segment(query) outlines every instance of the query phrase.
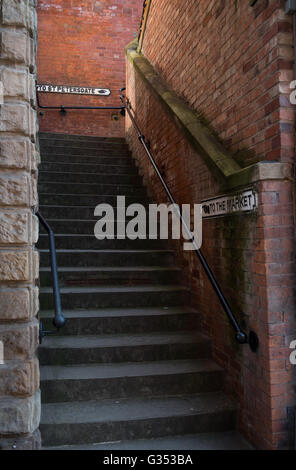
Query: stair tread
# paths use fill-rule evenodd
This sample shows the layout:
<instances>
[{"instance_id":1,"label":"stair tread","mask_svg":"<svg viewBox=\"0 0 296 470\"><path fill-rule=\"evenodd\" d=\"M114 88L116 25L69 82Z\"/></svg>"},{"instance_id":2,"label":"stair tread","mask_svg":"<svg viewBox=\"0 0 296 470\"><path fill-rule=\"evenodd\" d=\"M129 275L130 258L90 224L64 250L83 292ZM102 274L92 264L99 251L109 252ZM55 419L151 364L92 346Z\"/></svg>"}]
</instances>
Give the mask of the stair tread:
<instances>
[{"instance_id":1,"label":"stair tread","mask_svg":"<svg viewBox=\"0 0 296 470\"><path fill-rule=\"evenodd\" d=\"M140 272L145 271L157 272L176 271L180 271L180 268L173 266L137 266L133 267L127 266L104 266L100 267L59 267L59 272L118 272L131 272L136 271ZM39 272L51 272L51 267L40 267Z\"/></svg>"},{"instance_id":2,"label":"stair tread","mask_svg":"<svg viewBox=\"0 0 296 470\"><path fill-rule=\"evenodd\" d=\"M58 139L66 141L71 140L77 140L104 141L108 141L118 143L116 142L126 145L126 141L124 137L104 137L88 135L80 134L67 134L56 132L48 132L42 131L44 132L39 132L39 137L41 140L44 139Z\"/></svg>"},{"instance_id":3,"label":"stair tread","mask_svg":"<svg viewBox=\"0 0 296 470\"><path fill-rule=\"evenodd\" d=\"M148 419L154 419L172 416L187 416L207 414L211 414L223 411L234 411L237 407L230 398L222 393L218 392L211 393L181 396L152 397L144 398L120 399L105 399L98 401L74 402L50 403L43 405L41 420L41 424L101 423L113 421L128 421Z\"/></svg>"},{"instance_id":4,"label":"stair tread","mask_svg":"<svg viewBox=\"0 0 296 470\"><path fill-rule=\"evenodd\" d=\"M51 336L47 338L46 342L42 345L42 349L66 349L64 348L79 349L83 348L87 349L94 348L118 347L122 346L125 347L150 345L165 344L174 344L178 343L187 344L208 342L210 340L205 336L196 331L183 331L179 332L148 333L144 334L117 334L82 336Z\"/></svg>"},{"instance_id":5,"label":"stair tread","mask_svg":"<svg viewBox=\"0 0 296 470\"><path fill-rule=\"evenodd\" d=\"M58 192L53 194L50 192L43 192L42 189L38 192L39 196L39 200L42 196L63 196L71 197L75 196L76 197L87 196L97 198L104 197L108 196L108 199L112 197L117 198L119 194L113 194L111 193L107 195L106 194L94 193L87 193L83 194L79 193L58 193ZM140 200L143 201L147 201L149 200L147 196L146 195L142 195ZM130 198L134 198L135 200L135 196L131 195L126 195L126 199Z\"/></svg>"},{"instance_id":6,"label":"stair tread","mask_svg":"<svg viewBox=\"0 0 296 470\"><path fill-rule=\"evenodd\" d=\"M83 185L94 186L122 186L127 187L125 186L131 187L135 187L144 191L143 187L140 183L136 185L132 183L116 183L112 182L108 183L92 182L86 182L66 181L68 182L61 181L44 180L40 181L39 186L50 183L50 184L55 183L73 184L83 186ZM108 174L104 176L111 176ZM68 193L65 194L69 195Z\"/></svg>"},{"instance_id":7,"label":"stair tread","mask_svg":"<svg viewBox=\"0 0 296 470\"><path fill-rule=\"evenodd\" d=\"M123 441L99 443L49 447L44 447L43 450L135 450L133 451L142 450L190 450L254 450L252 446L236 431L227 431L223 432L213 432L175 436L157 438Z\"/></svg>"},{"instance_id":8,"label":"stair tread","mask_svg":"<svg viewBox=\"0 0 296 470\"><path fill-rule=\"evenodd\" d=\"M134 250L128 249L106 249L100 250L86 249L82 250L78 249L57 249L56 252L59 253L98 253L96 254L103 253L132 253L136 254L145 253L174 253L174 251L173 250L165 249L161 249L157 250L153 249L132 249ZM41 253L47 253L50 251L47 249L39 249L38 251ZM47 221L49 222L49 218Z\"/></svg>"},{"instance_id":9,"label":"stair tread","mask_svg":"<svg viewBox=\"0 0 296 470\"><path fill-rule=\"evenodd\" d=\"M223 371L214 361L207 359L201 359L199 360L179 360L159 361L135 363L129 363L99 364L91 365L87 364L79 365L51 366L41 366L41 380L72 380L113 378L130 377L157 375L183 374L186 373Z\"/></svg>"},{"instance_id":10,"label":"stair tread","mask_svg":"<svg viewBox=\"0 0 296 470\"><path fill-rule=\"evenodd\" d=\"M68 183L68 182L72 183L70 179L71 175L97 175L107 177L117 176L124 177L130 177L141 178L136 174L125 173L119 174L105 173L85 172L72 172L74 171L68 172L46 170L42 170L42 174L59 175L68 175L70 180L66 182ZM89 184L88 181L87 184Z\"/></svg>"},{"instance_id":11,"label":"stair tread","mask_svg":"<svg viewBox=\"0 0 296 470\"><path fill-rule=\"evenodd\" d=\"M180 285L156 285L145 285L127 286L115 285L88 287L81 286L77 287L61 287L60 290L61 294L71 293L75 294L80 293L82 294L87 293L97 293L102 292L108 293L133 292L163 292L188 291L190 288ZM40 293L52 293L52 287L40 287Z\"/></svg>"},{"instance_id":12,"label":"stair tread","mask_svg":"<svg viewBox=\"0 0 296 470\"><path fill-rule=\"evenodd\" d=\"M197 314L196 310L191 307L150 307L128 308L115 308L93 309L69 310L63 310L63 313L66 318L111 318L135 316L148 316L171 315L179 315L191 313ZM52 310L41 310L40 314L42 318L52 318L53 314Z\"/></svg>"},{"instance_id":13,"label":"stair tread","mask_svg":"<svg viewBox=\"0 0 296 470\"><path fill-rule=\"evenodd\" d=\"M61 169L64 165L67 166L71 165L73 166L77 165L78 168L81 165L92 167L102 166L108 166L106 165L107 164L93 163L89 163L82 161L80 162L59 162L59 166ZM131 168L136 169L135 165L134 164L132 159L130 164L120 165L107 165L111 167L114 167L125 168L130 166ZM48 161L44 159L43 158L40 167L42 171L42 166L43 164L52 165L56 165L56 163L51 161Z\"/></svg>"},{"instance_id":14,"label":"stair tread","mask_svg":"<svg viewBox=\"0 0 296 470\"><path fill-rule=\"evenodd\" d=\"M40 204L40 212L42 209L53 208L64 208L66 209L70 207L67 205L46 205ZM92 205L86 206L75 205L71 206L71 209L80 208L87 209L94 209L96 206L96 204ZM125 207L123 206L117 206L120 207Z\"/></svg>"}]
</instances>

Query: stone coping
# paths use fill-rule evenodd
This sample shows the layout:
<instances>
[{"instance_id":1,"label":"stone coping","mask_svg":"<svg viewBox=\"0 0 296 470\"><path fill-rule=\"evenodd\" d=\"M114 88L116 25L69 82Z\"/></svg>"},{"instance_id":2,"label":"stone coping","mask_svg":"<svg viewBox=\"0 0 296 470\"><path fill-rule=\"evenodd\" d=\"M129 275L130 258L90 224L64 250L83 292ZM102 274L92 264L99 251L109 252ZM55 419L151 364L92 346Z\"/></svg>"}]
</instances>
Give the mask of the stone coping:
<instances>
[{"instance_id":1,"label":"stone coping","mask_svg":"<svg viewBox=\"0 0 296 470\"><path fill-rule=\"evenodd\" d=\"M131 42L125 49L126 55L128 59L133 65L142 78L150 87L155 96L159 99L172 117L179 128L205 161L208 166L225 189L231 189L243 186L248 184L266 180L280 180L292 178L292 169L290 165L275 161L262 161L243 168L236 162L223 146L205 125L200 120L194 111L192 111L186 103L173 92L168 89L166 84L145 57L137 52L138 44L137 39Z\"/></svg>"}]
</instances>

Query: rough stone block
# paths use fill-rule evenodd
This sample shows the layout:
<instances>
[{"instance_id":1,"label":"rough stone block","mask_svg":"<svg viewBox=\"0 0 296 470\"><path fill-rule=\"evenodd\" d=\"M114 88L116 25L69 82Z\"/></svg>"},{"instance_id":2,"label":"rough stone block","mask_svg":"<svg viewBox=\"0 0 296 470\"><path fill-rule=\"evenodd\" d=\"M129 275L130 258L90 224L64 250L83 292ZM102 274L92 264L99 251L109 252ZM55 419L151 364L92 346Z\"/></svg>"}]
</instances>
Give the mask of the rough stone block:
<instances>
[{"instance_id":1,"label":"rough stone block","mask_svg":"<svg viewBox=\"0 0 296 470\"><path fill-rule=\"evenodd\" d=\"M39 325L37 320L33 320L32 322L24 324L4 325L0 325L0 339L4 345L4 361L15 360L26 360L34 357L39 340L38 334L39 330Z\"/></svg>"},{"instance_id":2,"label":"rough stone block","mask_svg":"<svg viewBox=\"0 0 296 470\"><path fill-rule=\"evenodd\" d=\"M33 278L34 280L39 278L39 252L35 250L34 250L32 254L33 256Z\"/></svg>"},{"instance_id":3,"label":"rough stone block","mask_svg":"<svg viewBox=\"0 0 296 470\"><path fill-rule=\"evenodd\" d=\"M31 174L31 206L34 207L38 205L38 199L37 180L37 172Z\"/></svg>"},{"instance_id":4,"label":"rough stone block","mask_svg":"<svg viewBox=\"0 0 296 470\"><path fill-rule=\"evenodd\" d=\"M32 214L32 218L31 235L31 240L33 244L36 244L38 242L39 236L39 222L38 217Z\"/></svg>"},{"instance_id":5,"label":"rough stone block","mask_svg":"<svg viewBox=\"0 0 296 470\"><path fill-rule=\"evenodd\" d=\"M31 143L29 139L4 139L0 141L0 166L7 168L30 169L31 166L30 161L34 152L33 144Z\"/></svg>"},{"instance_id":6,"label":"rough stone block","mask_svg":"<svg viewBox=\"0 0 296 470\"><path fill-rule=\"evenodd\" d=\"M23 64L29 67L33 65L33 41L28 35L18 32L7 30L0 33L0 43L1 57L6 60L8 60L13 63Z\"/></svg>"},{"instance_id":7,"label":"rough stone block","mask_svg":"<svg viewBox=\"0 0 296 470\"><path fill-rule=\"evenodd\" d=\"M40 393L36 392L33 397L23 398L4 398L0 399L0 434L6 435L13 434L24 434L33 432L38 428L40 417Z\"/></svg>"},{"instance_id":8,"label":"rough stone block","mask_svg":"<svg viewBox=\"0 0 296 470\"><path fill-rule=\"evenodd\" d=\"M19 437L12 437L14 438L6 437L0 439L0 450L41 450L41 435L39 430L36 430L34 433L27 435Z\"/></svg>"},{"instance_id":9,"label":"rough stone block","mask_svg":"<svg viewBox=\"0 0 296 470\"><path fill-rule=\"evenodd\" d=\"M29 289L25 288L20 289L14 289L0 290L0 303L1 307L0 312L0 321L14 321L28 320L31 316L31 309L32 311L32 316L35 312L33 305L34 303L30 301L30 293ZM34 295L32 291L32 296Z\"/></svg>"},{"instance_id":10,"label":"rough stone block","mask_svg":"<svg viewBox=\"0 0 296 470\"><path fill-rule=\"evenodd\" d=\"M0 210L0 244L22 244L29 243L29 221L30 213L23 211L11 211Z\"/></svg>"},{"instance_id":11,"label":"rough stone block","mask_svg":"<svg viewBox=\"0 0 296 470\"><path fill-rule=\"evenodd\" d=\"M32 317L34 317L37 315L40 308L39 303L39 288L37 287L35 287L31 289L31 297L32 295L31 306L32 304L31 311Z\"/></svg>"},{"instance_id":12,"label":"rough stone block","mask_svg":"<svg viewBox=\"0 0 296 470\"><path fill-rule=\"evenodd\" d=\"M9 68L7 67L2 67L0 70L0 79L3 83L4 97L14 97L19 99L23 99L27 101L34 99L34 92L32 86L32 79L28 72L29 71Z\"/></svg>"},{"instance_id":13,"label":"rough stone block","mask_svg":"<svg viewBox=\"0 0 296 470\"><path fill-rule=\"evenodd\" d=\"M0 368L0 394L4 396L29 396L34 394L39 389L39 363L37 358L25 362L15 361L10 361L4 364Z\"/></svg>"},{"instance_id":14,"label":"rough stone block","mask_svg":"<svg viewBox=\"0 0 296 470\"><path fill-rule=\"evenodd\" d=\"M28 281L30 278L30 273L29 250L25 251L0 251L0 281Z\"/></svg>"},{"instance_id":15,"label":"rough stone block","mask_svg":"<svg viewBox=\"0 0 296 470\"><path fill-rule=\"evenodd\" d=\"M2 0L2 21L4 25L17 26L22 26L26 28L32 33L36 28L36 13L34 9L30 6L31 2L28 0Z\"/></svg>"},{"instance_id":16,"label":"rough stone block","mask_svg":"<svg viewBox=\"0 0 296 470\"><path fill-rule=\"evenodd\" d=\"M30 205L30 183L28 175L24 173L17 173L13 174L9 173L0 175L0 198L2 205L11 205L15 206L24 205Z\"/></svg>"},{"instance_id":17,"label":"rough stone block","mask_svg":"<svg viewBox=\"0 0 296 470\"><path fill-rule=\"evenodd\" d=\"M35 113L31 107L29 103L6 103L1 107L1 112L0 131L5 132L15 132L35 138L36 134L36 122Z\"/></svg>"}]
</instances>

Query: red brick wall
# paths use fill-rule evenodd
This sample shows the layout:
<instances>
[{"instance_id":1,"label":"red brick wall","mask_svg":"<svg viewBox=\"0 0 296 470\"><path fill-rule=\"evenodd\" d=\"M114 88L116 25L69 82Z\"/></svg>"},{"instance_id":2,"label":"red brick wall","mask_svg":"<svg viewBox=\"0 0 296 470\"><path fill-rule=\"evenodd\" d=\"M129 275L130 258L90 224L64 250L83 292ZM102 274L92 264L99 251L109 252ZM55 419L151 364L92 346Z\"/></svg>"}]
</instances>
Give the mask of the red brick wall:
<instances>
[{"instance_id":1,"label":"red brick wall","mask_svg":"<svg viewBox=\"0 0 296 470\"><path fill-rule=\"evenodd\" d=\"M120 106L118 91L125 83L124 46L133 38L139 27L142 10L143 0L38 0L38 57L37 66L39 83L45 83L111 88L111 96L102 98L73 95L40 94L41 104L47 105L102 106ZM111 120L111 116L118 111L69 111L67 115L63 117L58 111L46 110L44 116L39 118L41 131L50 132L120 137L124 136L124 119L120 116L118 121Z\"/></svg>"},{"instance_id":2,"label":"red brick wall","mask_svg":"<svg viewBox=\"0 0 296 470\"><path fill-rule=\"evenodd\" d=\"M180 259L191 287L192 303L200 312L202 329L212 337L214 359L228 372L224 391L234 396L240 406L239 429L259 449L286 448L290 437L286 408L295 405L295 387L294 370L289 361L291 339L296 339L295 316L295 249L293 197L294 185L293 180L259 182L255 186L259 195L259 210L250 214L228 216L204 221L202 249L236 315L247 331L254 328L260 339L260 346L256 355L246 346L235 344L234 334L194 254L184 252L179 248ZM142 51L171 88L197 111L202 110L205 117L222 139L226 139L229 150L245 149L241 162L244 166L255 160L277 160L293 164L295 111L288 101L288 84L292 77L292 46L291 19L285 15L282 6L283 2L258 0L255 8L250 7L248 2L239 2L236 11L233 2L186 2L153 0ZM127 60L127 92L143 133L151 142L151 149L178 203L199 203L202 199L225 193L201 157L184 137L174 121ZM139 143L128 118L126 128L128 141L150 194L158 202L166 202L163 191Z\"/></svg>"},{"instance_id":3,"label":"red brick wall","mask_svg":"<svg viewBox=\"0 0 296 470\"><path fill-rule=\"evenodd\" d=\"M203 113L228 148L235 152L242 150L236 157L241 164L246 165L259 159L277 160L281 157L289 158L293 156L280 143L290 142L291 124L291 114L287 111L282 116L283 121L289 121L281 138L279 132L279 104L283 107L289 106L286 99L279 97L278 88L280 79L283 90L292 79L293 49L291 40L292 20L279 6L286 2L278 0L258 0L254 7L250 7L249 1L222 0L218 2L189 0L182 2L175 0L152 0L143 49L144 54L173 90L186 100L193 109Z\"/></svg>"}]
</instances>

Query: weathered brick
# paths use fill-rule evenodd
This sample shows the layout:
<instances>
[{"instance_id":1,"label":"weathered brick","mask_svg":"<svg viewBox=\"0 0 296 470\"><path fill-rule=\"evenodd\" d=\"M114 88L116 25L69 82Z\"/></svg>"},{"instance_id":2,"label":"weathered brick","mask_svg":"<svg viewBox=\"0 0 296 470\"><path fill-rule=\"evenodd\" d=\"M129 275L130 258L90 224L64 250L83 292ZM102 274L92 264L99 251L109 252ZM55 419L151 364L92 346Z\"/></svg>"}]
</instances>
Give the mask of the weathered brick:
<instances>
[{"instance_id":1,"label":"weathered brick","mask_svg":"<svg viewBox=\"0 0 296 470\"><path fill-rule=\"evenodd\" d=\"M70 104L97 106L120 106L119 90L125 83L124 47L129 43L138 31L142 12L143 0L132 0L132 4L124 0L87 1L82 4L63 0L48 0L38 2L38 83L68 84L79 85L100 86L112 89L110 97L62 96L62 102ZM117 111L100 111L82 112L71 111L65 120L57 111L46 111L40 119L40 131L69 133L76 134L124 137L124 120ZM53 94L41 93L40 98L41 104L56 105L61 105L61 97ZM56 37L63 37L63 47L59 49L59 60L57 60ZM118 122L111 119L112 114L118 114ZM65 34L65 22L72 34ZM73 48L80 51L78 55L73 54ZM48 64L54 64L53 68Z\"/></svg>"},{"instance_id":2,"label":"weathered brick","mask_svg":"<svg viewBox=\"0 0 296 470\"><path fill-rule=\"evenodd\" d=\"M275 0L259 2L255 9L246 2L238 2L237 8L229 6L217 11L217 2L176 1L152 0L142 52L166 84L168 89L174 91L219 137L225 147L243 168L257 161L276 160L293 164L295 153L295 110L289 101L289 82L292 78L293 38L290 19L286 16L280 3ZM260 346L257 354L252 354L246 349L237 347L219 304L207 279L193 254L185 254L176 246L179 261L187 275L193 305L200 311L202 331L211 335L214 359L227 371L225 390L240 402L239 428L258 448L271 449L281 445L275 437L276 424L281 417L285 429L285 408L295 403L290 394L289 387L295 386L292 370L283 366L288 359L288 331L295 331L295 298L293 288L296 279L295 260L295 231L291 198L295 191L292 180L279 180L258 182L259 210L251 216L226 217L204 220L202 249L223 291L239 317L239 322L245 321L247 331L253 329L259 336ZM127 58L127 95L131 101L141 131L151 143L151 149L161 170L177 201L196 202L223 194L224 190L206 164L202 154L192 146L176 124L174 117L156 96L145 77L139 72L140 60L134 63ZM126 136L144 183L152 199L159 203L164 202L163 190L139 142L128 116L126 122ZM281 396L283 400L276 413L272 415L269 403L271 396Z\"/></svg>"}]
</instances>

